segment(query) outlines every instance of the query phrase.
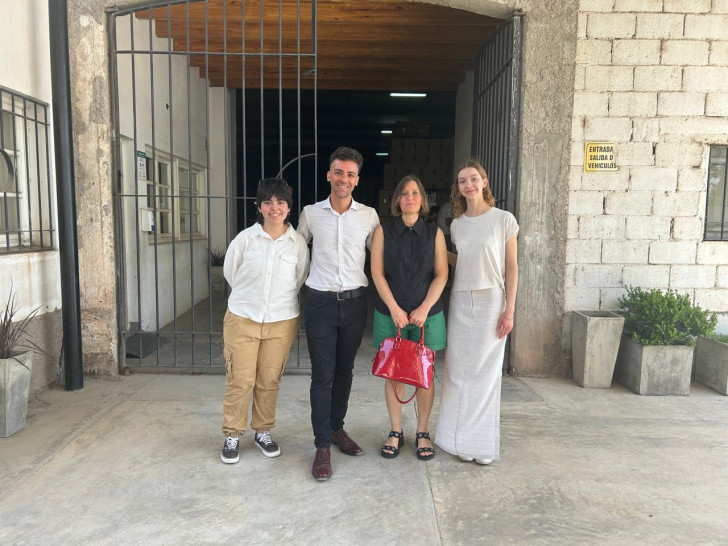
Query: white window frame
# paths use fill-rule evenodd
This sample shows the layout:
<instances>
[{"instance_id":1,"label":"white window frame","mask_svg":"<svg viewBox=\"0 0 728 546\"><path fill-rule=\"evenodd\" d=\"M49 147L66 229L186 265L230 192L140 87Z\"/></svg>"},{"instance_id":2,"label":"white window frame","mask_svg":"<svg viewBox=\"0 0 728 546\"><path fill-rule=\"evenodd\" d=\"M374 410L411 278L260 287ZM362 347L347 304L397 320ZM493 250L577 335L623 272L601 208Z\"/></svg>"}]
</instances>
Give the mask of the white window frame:
<instances>
[{"instance_id":1,"label":"white window frame","mask_svg":"<svg viewBox=\"0 0 728 546\"><path fill-rule=\"evenodd\" d=\"M152 171L156 177L156 196L155 193L155 180L146 179L146 188L147 194L146 207L154 212L157 243L171 242L174 236L174 240L189 240L191 234L184 230L184 218L189 218L189 223L197 228L192 234L193 240L206 238L205 222L206 218L206 208L203 204L206 184L206 170L200 166L178 157L171 160L168 154L148 148L146 152L148 177ZM191 191L180 182L184 171L193 177L195 182ZM162 166L166 166L168 180L164 181L160 170ZM154 233L148 233L149 244L154 244ZM190 212L190 192L192 196L192 209Z\"/></svg>"}]
</instances>

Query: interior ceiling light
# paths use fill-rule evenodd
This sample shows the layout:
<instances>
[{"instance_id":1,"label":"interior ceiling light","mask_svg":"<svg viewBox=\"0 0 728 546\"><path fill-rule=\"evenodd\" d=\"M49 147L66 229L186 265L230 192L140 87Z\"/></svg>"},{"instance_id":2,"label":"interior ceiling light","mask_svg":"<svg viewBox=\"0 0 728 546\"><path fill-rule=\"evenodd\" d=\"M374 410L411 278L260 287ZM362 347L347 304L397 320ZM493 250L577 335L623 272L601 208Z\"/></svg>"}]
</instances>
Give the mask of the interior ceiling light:
<instances>
[{"instance_id":1,"label":"interior ceiling light","mask_svg":"<svg viewBox=\"0 0 728 546\"><path fill-rule=\"evenodd\" d=\"M377 151L376 156L387 156L389 155L388 152L378 152Z\"/></svg>"},{"instance_id":2,"label":"interior ceiling light","mask_svg":"<svg viewBox=\"0 0 728 546\"><path fill-rule=\"evenodd\" d=\"M427 96L427 94L425 93L405 93L391 92L389 97L398 97L419 98L423 98Z\"/></svg>"},{"instance_id":3,"label":"interior ceiling light","mask_svg":"<svg viewBox=\"0 0 728 546\"><path fill-rule=\"evenodd\" d=\"M381 129L381 134L391 134L394 132L390 129L383 129L382 131Z\"/></svg>"}]
</instances>

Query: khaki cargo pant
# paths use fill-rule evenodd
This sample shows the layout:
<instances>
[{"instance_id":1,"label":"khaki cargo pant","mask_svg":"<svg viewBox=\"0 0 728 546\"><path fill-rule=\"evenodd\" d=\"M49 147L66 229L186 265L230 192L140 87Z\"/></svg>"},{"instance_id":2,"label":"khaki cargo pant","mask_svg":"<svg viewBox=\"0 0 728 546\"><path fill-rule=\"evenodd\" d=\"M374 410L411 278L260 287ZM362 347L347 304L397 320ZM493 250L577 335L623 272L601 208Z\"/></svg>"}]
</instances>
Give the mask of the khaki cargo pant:
<instances>
[{"instance_id":1,"label":"khaki cargo pant","mask_svg":"<svg viewBox=\"0 0 728 546\"><path fill-rule=\"evenodd\" d=\"M282 321L267 323L260 323L235 315L228 310L225 315L223 332L224 340L224 355L226 367L226 386L223 401L223 420L222 431L224 435L233 437L242 436L247 429L248 409L252 392L253 397L251 427L259 433L272 429L275 424L275 413L280 381L298 326L298 317Z\"/></svg>"}]
</instances>

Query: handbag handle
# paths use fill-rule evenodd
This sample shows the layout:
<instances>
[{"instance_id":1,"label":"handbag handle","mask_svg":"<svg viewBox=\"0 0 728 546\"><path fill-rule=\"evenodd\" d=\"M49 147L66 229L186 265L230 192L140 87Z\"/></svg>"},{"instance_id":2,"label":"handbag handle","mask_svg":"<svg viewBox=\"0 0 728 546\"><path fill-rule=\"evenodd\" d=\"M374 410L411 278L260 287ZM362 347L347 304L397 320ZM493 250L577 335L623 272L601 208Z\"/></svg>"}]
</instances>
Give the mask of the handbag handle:
<instances>
[{"instance_id":1,"label":"handbag handle","mask_svg":"<svg viewBox=\"0 0 728 546\"><path fill-rule=\"evenodd\" d=\"M389 380L391 383L392 389L394 393L395 397L399 403L403 405L408 403L416 396L418 389L418 387L416 387L414 392L411 397L406 400L407 401L402 401L397 394L396 383L400 383L389 378Z\"/></svg>"},{"instance_id":2,"label":"handbag handle","mask_svg":"<svg viewBox=\"0 0 728 546\"><path fill-rule=\"evenodd\" d=\"M421 329L421 334L420 338L416 352L417 356L421 356L424 350L424 340L425 332L424 327L420 327ZM395 343L395 349L399 349L401 342L401 329L397 326L397 333Z\"/></svg>"}]
</instances>

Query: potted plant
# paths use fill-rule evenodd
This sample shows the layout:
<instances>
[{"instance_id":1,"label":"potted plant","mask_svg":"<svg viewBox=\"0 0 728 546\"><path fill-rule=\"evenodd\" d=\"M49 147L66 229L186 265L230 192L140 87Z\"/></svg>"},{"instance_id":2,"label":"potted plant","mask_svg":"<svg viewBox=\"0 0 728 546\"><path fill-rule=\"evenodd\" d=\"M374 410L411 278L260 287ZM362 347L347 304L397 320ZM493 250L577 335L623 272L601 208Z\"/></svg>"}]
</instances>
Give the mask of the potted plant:
<instances>
[{"instance_id":1,"label":"potted plant","mask_svg":"<svg viewBox=\"0 0 728 546\"><path fill-rule=\"evenodd\" d=\"M30 386L32 365L32 351L25 346L21 345L21 341L27 334L28 326L37 313L39 309L34 310L24 318L19 320L14 320L19 310L17 306L17 297L11 286L7 301L3 309L0 309L0 437L7 437L22 429L25 425Z\"/></svg>"},{"instance_id":2,"label":"potted plant","mask_svg":"<svg viewBox=\"0 0 728 546\"><path fill-rule=\"evenodd\" d=\"M590 388L610 388L619 345L624 323L624 317L609 311L573 311L571 316L572 332L572 344L573 378L576 383L583 387Z\"/></svg>"},{"instance_id":3,"label":"potted plant","mask_svg":"<svg viewBox=\"0 0 728 546\"><path fill-rule=\"evenodd\" d=\"M226 282L224 277L223 268L226 250L216 247L212 247L209 251L209 259L211 271L211 288L212 294L225 297L227 290Z\"/></svg>"},{"instance_id":4,"label":"potted plant","mask_svg":"<svg viewBox=\"0 0 728 546\"><path fill-rule=\"evenodd\" d=\"M703 336L698 337L696 348L695 361L695 380L702 384L711 388L724 395L728 395L728 335L722 334L713 334L707 337Z\"/></svg>"},{"instance_id":5,"label":"potted plant","mask_svg":"<svg viewBox=\"0 0 728 546\"><path fill-rule=\"evenodd\" d=\"M675 291L654 289L648 291L629 286L625 297L619 299L618 312L625 317L625 333L622 337L615 370L615 378L631 390L641 395L689 395L695 337L708 335L713 332L717 323L717 317L692 304L688 296Z\"/></svg>"}]
</instances>

